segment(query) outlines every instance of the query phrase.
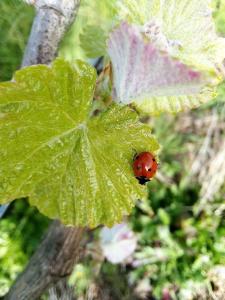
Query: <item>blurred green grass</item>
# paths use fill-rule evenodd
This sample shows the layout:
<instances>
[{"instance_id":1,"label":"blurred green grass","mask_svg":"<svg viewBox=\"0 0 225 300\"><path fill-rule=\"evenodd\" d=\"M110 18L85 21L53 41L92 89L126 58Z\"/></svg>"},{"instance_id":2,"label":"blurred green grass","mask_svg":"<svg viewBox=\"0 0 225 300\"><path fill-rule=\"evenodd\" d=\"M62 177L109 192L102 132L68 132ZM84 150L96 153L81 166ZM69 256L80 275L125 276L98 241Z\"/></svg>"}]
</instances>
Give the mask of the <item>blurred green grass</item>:
<instances>
[{"instance_id":1,"label":"blurred green grass","mask_svg":"<svg viewBox=\"0 0 225 300\"><path fill-rule=\"evenodd\" d=\"M4 295L8 290L12 283L23 269L30 257L39 244L40 240L50 221L50 220L39 213L34 207L30 207L25 199L14 201L7 211L4 217L0 222L0 296Z\"/></svg>"},{"instance_id":2,"label":"blurred green grass","mask_svg":"<svg viewBox=\"0 0 225 300\"><path fill-rule=\"evenodd\" d=\"M34 10L31 6L25 5L22 1L16 0L0 0L0 11L1 15L0 20L0 80L2 81L11 79L13 72L20 67L21 62L25 46L26 46L27 40L34 15Z\"/></svg>"}]
</instances>

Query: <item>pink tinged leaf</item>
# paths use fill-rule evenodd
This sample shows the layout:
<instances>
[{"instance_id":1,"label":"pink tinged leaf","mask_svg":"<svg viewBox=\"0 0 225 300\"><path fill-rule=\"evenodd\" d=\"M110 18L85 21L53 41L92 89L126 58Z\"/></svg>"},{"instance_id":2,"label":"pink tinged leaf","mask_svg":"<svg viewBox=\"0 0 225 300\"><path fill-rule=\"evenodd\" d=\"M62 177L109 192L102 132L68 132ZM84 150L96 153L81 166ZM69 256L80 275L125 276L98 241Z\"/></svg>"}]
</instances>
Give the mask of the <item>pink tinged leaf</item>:
<instances>
[{"instance_id":1,"label":"pink tinged leaf","mask_svg":"<svg viewBox=\"0 0 225 300\"><path fill-rule=\"evenodd\" d=\"M111 33L108 43L108 52L112 62L114 77L114 97L117 102L128 104L135 101L140 103L150 97L165 96L174 96L198 94L204 86L208 83L202 73L196 71L174 58L166 52L159 49L151 41L146 41L139 27L125 23L121 23L119 27Z\"/></svg>"}]
</instances>

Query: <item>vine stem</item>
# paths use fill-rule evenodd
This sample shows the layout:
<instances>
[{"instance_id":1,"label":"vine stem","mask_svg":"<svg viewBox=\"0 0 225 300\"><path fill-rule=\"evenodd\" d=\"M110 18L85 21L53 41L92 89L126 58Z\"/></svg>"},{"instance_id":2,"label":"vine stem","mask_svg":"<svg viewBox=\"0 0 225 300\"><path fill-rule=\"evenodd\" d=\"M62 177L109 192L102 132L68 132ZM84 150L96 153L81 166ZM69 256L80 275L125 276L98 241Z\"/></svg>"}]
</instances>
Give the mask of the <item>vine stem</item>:
<instances>
[{"instance_id":1,"label":"vine stem","mask_svg":"<svg viewBox=\"0 0 225 300\"><path fill-rule=\"evenodd\" d=\"M83 228L64 227L59 221L53 221L48 230L47 234L34 254L31 258L25 270L17 279L4 299L7 300L31 300L39 299L44 292L52 285L55 284L62 279L70 275L76 262L82 255L82 242L84 230Z\"/></svg>"},{"instance_id":2,"label":"vine stem","mask_svg":"<svg viewBox=\"0 0 225 300\"><path fill-rule=\"evenodd\" d=\"M20 274L4 298L6 300L33 300L37 299L52 285L56 283L61 279L70 275L76 262L82 254L82 241L86 228L66 227L58 221L53 221L48 230L46 235L30 260L24 271ZM49 64L56 57L59 44L67 30L74 20L81 0L31 0L37 12L35 17L21 67L37 64Z\"/></svg>"},{"instance_id":3,"label":"vine stem","mask_svg":"<svg viewBox=\"0 0 225 300\"><path fill-rule=\"evenodd\" d=\"M56 56L60 41L61 41L65 33L74 20L81 0L32 0L36 8L37 12L36 16L34 20L28 43L25 52L22 64L22 67L37 64L47 64L51 63Z\"/></svg>"}]
</instances>

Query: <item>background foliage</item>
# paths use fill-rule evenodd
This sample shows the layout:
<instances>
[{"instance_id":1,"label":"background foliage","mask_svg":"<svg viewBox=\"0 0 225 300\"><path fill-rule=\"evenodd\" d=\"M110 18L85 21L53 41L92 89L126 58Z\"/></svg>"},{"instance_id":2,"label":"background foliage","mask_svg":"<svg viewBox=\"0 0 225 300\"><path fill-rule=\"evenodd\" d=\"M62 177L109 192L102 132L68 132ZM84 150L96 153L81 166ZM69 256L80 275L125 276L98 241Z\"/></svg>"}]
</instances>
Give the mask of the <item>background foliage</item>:
<instances>
[{"instance_id":1,"label":"background foliage","mask_svg":"<svg viewBox=\"0 0 225 300\"><path fill-rule=\"evenodd\" d=\"M207 133L207 125L203 122L214 113L219 117L219 124L224 124L225 116L224 104L225 98L225 89L222 83L216 101L189 114L182 114L176 117L163 115L150 121L154 127L155 133L162 146L160 176L150 184L149 201L143 205L138 205L128 222L138 237L138 247L131 261L125 265L113 265L105 261L100 263L91 250L84 262L75 269L71 282L76 284L76 291L82 300L88 292L88 287L91 282L96 282L107 290L116 299L140 299L146 290L158 299L164 299L167 290L174 299L203 299L205 289L216 289L208 274L210 270L217 265L225 266L225 238L224 203L225 188L223 186L217 194L203 208L199 209L201 201L201 183L191 170L199 149L202 144ZM25 198L11 205L0 224L0 295L4 294L10 285L29 259L39 242L42 235L48 224L49 220L40 214L35 209L28 206ZM12 74L20 65L34 13L33 9L17 0L1 0L0 5L1 18L0 23L0 81L9 80ZM85 41L81 34L82 22L85 22L85 5L82 16L72 28L62 43L60 54L70 60L78 57L85 59L86 55L81 46ZM215 18L219 32L225 36L225 1L214 1ZM92 269L100 265L98 280L93 275ZM224 140L225 128L221 125L219 143ZM96 232L93 244L99 240ZM190 297L190 290L194 291L195 295ZM103 13L103 17L108 18L108 16ZM99 49L103 50L100 44Z\"/></svg>"}]
</instances>

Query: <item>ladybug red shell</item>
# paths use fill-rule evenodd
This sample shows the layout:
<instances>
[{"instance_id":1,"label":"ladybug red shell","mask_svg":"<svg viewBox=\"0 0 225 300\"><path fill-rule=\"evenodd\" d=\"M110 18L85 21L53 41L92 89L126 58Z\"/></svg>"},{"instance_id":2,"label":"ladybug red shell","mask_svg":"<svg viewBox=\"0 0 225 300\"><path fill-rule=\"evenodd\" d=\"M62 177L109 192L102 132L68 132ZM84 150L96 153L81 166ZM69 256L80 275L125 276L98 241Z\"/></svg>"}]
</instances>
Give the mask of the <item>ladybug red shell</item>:
<instances>
[{"instance_id":1,"label":"ladybug red shell","mask_svg":"<svg viewBox=\"0 0 225 300\"><path fill-rule=\"evenodd\" d=\"M144 184L149 181L150 181L150 179L154 177L158 168L158 165L154 155L149 152L143 152L141 153L136 155L133 162L133 169L135 177L138 179L140 184Z\"/></svg>"}]
</instances>

